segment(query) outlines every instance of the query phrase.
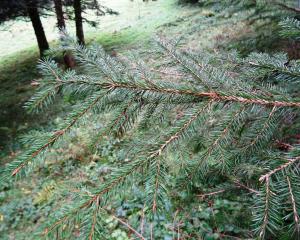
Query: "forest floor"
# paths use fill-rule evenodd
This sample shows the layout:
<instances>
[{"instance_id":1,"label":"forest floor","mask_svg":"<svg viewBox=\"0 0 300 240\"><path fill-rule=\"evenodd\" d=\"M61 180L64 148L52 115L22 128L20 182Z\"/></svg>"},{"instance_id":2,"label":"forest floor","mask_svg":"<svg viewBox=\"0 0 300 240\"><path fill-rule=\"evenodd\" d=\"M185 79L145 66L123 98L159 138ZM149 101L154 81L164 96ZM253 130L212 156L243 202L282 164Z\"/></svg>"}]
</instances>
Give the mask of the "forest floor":
<instances>
[{"instance_id":1,"label":"forest floor","mask_svg":"<svg viewBox=\"0 0 300 240\"><path fill-rule=\"evenodd\" d=\"M121 13L117 15L100 17L99 27L93 28L86 26L86 34L87 42L100 44L109 51L113 50L123 54L128 51L138 51L143 59L148 58L142 53L148 49L155 35L162 35L170 39L180 38L185 48L193 48L211 51L217 51L220 44L244 34L248 34L251 30L243 28L243 23L236 20L241 16L221 16L211 10L192 6L179 6L176 0L150 1L146 3L139 1L131 1L107 0L102 3ZM36 69L36 64L38 60L38 54L33 33L28 22L18 21L6 25L8 32L1 33L0 46L0 89L0 159L2 156L2 163L8 161L15 156L15 152L18 147L17 138L31 129L49 127L49 118L54 123L62 114L66 104L63 100L49 111L38 116L33 116L26 114L22 107L25 101L32 95L34 88L30 82L40 77ZM36 176L29 181L18 183L19 189L8 188L0 194L0 239L39 239L34 237L29 238L29 234L35 227L30 223L38 223L41 214L35 213L41 211L46 215L45 211L50 211L38 204L44 204L43 196L45 184L42 178ZM55 19L50 17L44 24L46 32L51 34L47 35L52 47L56 45L57 34L55 32ZM73 153L61 154L61 158L75 158ZM79 137L85 139L89 130L82 132ZM19 195L19 201L12 203L11 199ZM55 180L48 176L47 181L51 185ZM64 166L64 172L59 174L67 174L69 166ZM74 31L74 26L70 24L69 32ZM81 153L78 145L76 151L72 145L73 150ZM16 207L22 210L15 212ZM85 170L80 169L73 174ZM24 217L26 212L30 217Z\"/></svg>"}]
</instances>

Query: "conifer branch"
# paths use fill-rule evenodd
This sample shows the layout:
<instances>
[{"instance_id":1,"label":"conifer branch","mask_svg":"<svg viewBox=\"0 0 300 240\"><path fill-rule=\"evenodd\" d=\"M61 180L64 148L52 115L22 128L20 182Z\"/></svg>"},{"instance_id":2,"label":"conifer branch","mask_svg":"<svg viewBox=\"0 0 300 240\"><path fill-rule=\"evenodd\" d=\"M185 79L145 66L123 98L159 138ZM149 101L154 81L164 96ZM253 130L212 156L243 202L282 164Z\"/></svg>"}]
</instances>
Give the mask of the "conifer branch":
<instances>
[{"instance_id":1,"label":"conifer branch","mask_svg":"<svg viewBox=\"0 0 300 240\"><path fill-rule=\"evenodd\" d=\"M281 28L280 35L285 38L291 38L297 40L299 39L300 35L300 21L294 18L287 18L285 19L279 23L279 25ZM297 71L299 69L293 69L296 71L293 71L294 74L299 77L299 75Z\"/></svg>"},{"instance_id":2,"label":"conifer branch","mask_svg":"<svg viewBox=\"0 0 300 240\"><path fill-rule=\"evenodd\" d=\"M60 218L48 228L45 229L44 234L46 235L62 223L67 220L71 217L79 212L83 209L90 207L95 202L99 203L100 200L103 195L107 193L112 189L123 182L125 178L132 174L134 174L136 169L142 166L145 162L146 161L139 160L141 161L137 161L130 163L130 167L126 166L125 170L121 168L116 172L115 173L116 177L111 177L111 178L110 182L106 183L101 186L100 185L100 190L94 194L90 196L88 200L82 203Z\"/></svg>"},{"instance_id":3,"label":"conifer branch","mask_svg":"<svg viewBox=\"0 0 300 240\"><path fill-rule=\"evenodd\" d=\"M44 75L52 75L55 79L57 83L61 82L62 80L59 73L60 73L60 68L58 68L58 65L53 61L47 58L44 60L39 60L39 68L43 71Z\"/></svg>"},{"instance_id":4,"label":"conifer branch","mask_svg":"<svg viewBox=\"0 0 300 240\"><path fill-rule=\"evenodd\" d=\"M152 212L155 213L156 213L157 203L157 199L156 199L158 194L159 184L159 179L161 166L161 162L159 158L156 162L156 169L155 182L155 186L153 199L152 206Z\"/></svg>"},{"instance_id":5,"label":"conifer branch","mask_svg":"<svg viewBox=\"0 0 300 240\"><path fill-rule=\"evenodd\" d=\"M288 159L288 161L284 164L283 164L271 171L266 174L261 176L259 179L261 182L265 181L271 177L272 175L277 173L278 172L282 171L299 161L300 161L300 156L292 159Z\"/></svg>"},{"instance_id":6,"label":"conifer branch","mask_svg":"<svg viewBox=\"0 0 300 240\"><path fill-rule=\"evenodd\" d=\"M166 51L168 55L172 57L182 66L189 71L192 75L196 79L207 89L211 89L211 88L198 73L198 72L190 66L192 65L187 63L187 62L177 55L175 50L171 50L168 46L169 45L161 40L159 41L158 42L159 46L161 46L162 47L164 51Z\"/></svg>"},{"instance_id":7,"label":"conifer branch","mask_svg":"<svg viewBox=\"0 0 300 240\"><path fill-rule=\"evenodd\" d=\"M265 207L263 217L264 215L263 220L262 225L261 225L259 233L260 238L262 238L263 240L266 230L269 219L269 215L270 201L271 196L270 185L270 180L268 175L265 180L266 191L265 196Z\"/></svg>"},{"instance_id":8,"label":"conifer branch","mask_svg":"<svg viewBox=\"0 0 300 240\"><path fill-rule=\"evenodd\" d=\"M201 166L206 163L208 159L211 155L213 151L215 151L219 142L226 136L233 124L236 120L239 114L240 115L245 109L245 107L243 107L238 109L231 118L230 122L224 127L221 133L208 148L203 156L204 156L197 164L196 166L190 175L189 178L192 179L197 172L200 166Z\"/></svg>"},{"instance_id":9,"label":"conifer branch","mask_svg":"<svg viewBox=\"0 0 300 240\"><path fill-rule=\"evenodd\" d=\"M114 215L111 216L115 219L130 230L131 231L140 239L142 240L146 240L146 238L131 226L126 222L119 218Z\"/></svg>"},{"instance_id":10,"label":"conifer branch","mask_svg":"<svg viewBox=\"0 0 300 240\"><path fill-rule=\"evenodd\" d=\"M283 9L297 13L300 13L300 8L295 7L291 7L283 3L276 1L270 1L273 3L276 5L277 5L283 8Z\"/></svg>"},{"instance_id":11,"label":"conifer branch","mask_svg":"<svg viewBox=\"0 0 300 240\"><path fill-rule=\"evenodd\" d=\"M293 210L293 214L294 218L293 218L295 223L295 227L298 235L300 233L300 229L299 216L297 208L296 203L295 197L293 192L290 180L290 179L287 175L287 181L289 190L290 198Z\"/></svg>"},{"instance_id":12,"label":"conifer branch","mask_svg":"<svg viewBox=\"0 0 300 240\"><path fill-rule=\"evenodd\" d=\"M64 134L70 130L81 117L87 113L90 109L94 107L97 102L103 97L101 93L99 96L98 96L94 99L92 98L93 101L86 107L81 110L80 112L75 114L74 118L72 118L71 122L67 124L67 126L62 129L55 132L52 136L45 144L38 148L34 150L32 154L27 158L24 160L12 171L11 176L13 176L17 175L20 171L22 169L32 160L36 157L42 152L47 149L60 139Z\"/></svg>"},{"instance_id":13,"label":"conifer branch","mask_svg":"<svg viewBox=\"0 0 300 240\"><path fill-rule=\"evenodd\" d=\"M118 127L120 123L127 114L127 112L129 109L134 103L135 97L134 99L130 101L126 104L125 105L121 110L121 111L108 127L107 127L102 131L98 135L93 143L93 148L95 148L97 144L98 144L102 137L106 135L106 134L110 134L117 125Z\"/></svg>"},{"instance_id":14,"label":"conifer branch","mask_svg":"<svg viewBox=\"0 0 300 240\"><path fill-rule=\"evenodd\" d=\"M284 75L293 77L297 79L300 78L300 72L296 71L292 69L290 69L286 66L277 66L271 63L259 62L250 62L252 61L248 62L249 65L255 67L255 68L266 69L270 70L271 73L279 74L284 74Z\"/></svg>"},{"instance_id":15,"label":"conifer branch","mask_svg":"<svg viewBox=\"0 0 300 240\"><path fill-rule=\"evenodd\" d=\"M103 204L111 194L127 183L130 178L142 177L144 183L146 199L149 204L150 212L156 214L167 198L169 178L172 169L163 156L173 146L186 140L185 146L196 147L193 161L177 158L173 161L180 161L179 170L188 174L191 180L196 173L223 171L225 166L231 174L239 173L233 166L236 151L242 150L238 146L245 146L244 150L255 149L255 151L248 151L244 163L238 171L253 176L260 174L261 169L272 169L271 165L277 167L258 178L264 185L259 192L231 179L236 186L244 188L254 194L256 207L254 210L256 231L262 239L269 232L273 234L283 227L279 221L283 219L278 210L281 203L286 204L286 196L290 197L293 208L294 221L299 225L298 202L299 194L293 182L279 174L300 160L297 150L282 164L278 151L272 155L266 151L262 151L270 142L271 136L276 126L275 122L281 114L277 114L279 108L299 108L287 110L297 114L300 107L299 99L291 92L279 91L275 83L271 86L266 86L258 81L267 76L272 80L281 78L297 82L299 75L296 62L292 62L286 67L284 55L276 55L274 63L269 55L252 55L253 60L239 61L240 65L235 65L236 74L231 75L213 64L212 58L203 60L203 64L198 63L199 58L187 52L176 51L171 44L161 43L161 47L172 60L184 72L176 74L176 79L169 80L161 79L165 75L173 75L158 70L146 69L140 61L133 67L107 55L101 47L88 49L78 46L73 49L78 60L89 73L77 75L75 71L62 71L53 62L47 61L40 63L46 79L36 95L28 105L30 109L40 109L52 100L58 89L67 94L75 94L87 99L68 118L60 129L41 141L29 139L26 144L33 142L31 149L9 167L9 174L14 176L33 159L52 146L68 132L88 111L93 110L98 113L112 109L112 121L101 130L101 135L113 133L120 134L137 126L136 122L144 123L146 118L150 122L171 113L173 106L181 112L176 117L175 125L164 123L164 130L160 126L146 130L153 138L141 148L138 147L146 141L133 139L133 143L129 151L133 160L121 162L119 166L105 177L105 182L91 190L91 194L85 194L83 199L75 198L69 210L59 212L53 220L54 224L45 230L46 234L64 223L79 219L83 223L84 237L90 240L97 238L102 224L98 210L102 211ZM124 220L112 216L141 239L146 239ZM216 191L202 196L208 196L224 192L227 189L218 187ZM284 191L279 192L277 186L283 181ZM146 132L134 132L130 137L135 137ZM275 196L283 192L285 199ZM262 167L256 170L258 163L263 163ZM208 136L199 136L200 130ZM188 147L183 154L188 154ZM180 178L175 177L176 184ZM150 233L153 239L152 226ZM294 172L298 173L297 169L293 168ZM206 141L210 143L201 144Z\"/></svg>"},{"instance_id":16,"label":"conifer branch","mask_svg":"<svg viewBox=\"0 0 300 240\"><path fill-rule=\"evenodd\" d=\"M264 136L265 130L269 128L269 125L272 118L277 109L276 106L274 106L268 116L259 132L256 134L255 138L252 139L251 142L242 148L241 151L246 152L253 146Z\"/></svg>"},{"instance_id":17,"label":"conifer branch","mask_svg":"<svg viewBox=\"0 0 300 240\"><path fill-rule=\"evenodd\" d=\"M55 229L55 228L61 224L73 215L77 213L78 211L78 209L76 209L77 211L72 212L68 214L61 218L49 227L45 228L44 232L43 233L44 237L45 236Z\"/></svg>"},{"instance_id":18,"label":"conifer branch","mask_svg":"<svg viewBox=\"0 0 300 240\"><path fill-rule=\"evenodd\" d=\"M106 83L83 81L85 80L74 81L70 80L70 81L64 83L73 83L78 84L78 83L97 86L101 89L108 89L109 91L113 91L117 89L124 89L141 92L149 92L162 93L176 95L181 95L192 96L201 99L210 99L216 102L235 102L243 104L250 104L259 105L267 107L293 107L300 108L300 102L273 100L268 100L254 95L251 97L242 97L244 96L225 94L217 91L207 92L198 92L191 90L184 90L164 87L160 87L152 82L152 86L147 86L141 84L126 82L128 83L118 83L116 82L112 83L108 82Z\"/></svg>"},{"instance_id":19,"label":"conifer branch","mask_svg":"<svg viewBox=\"0 0 300 240\"><path fill-rule=\"evenodd\" d=\"M166 148L175 141L179 139L182 134L189 128L194 121L196 121L201 114L208 109L209 109L212 102L207 103L204 107L202 106L195 114L191 115L189 119L180 127L178 131L177 131L173 134L162 144L161 144L159 148L153 152L151 154L149 158L152 158L159 157Z\"/></svg>"},{"instance_id":20,"label":"conifer branch","mask_svg":"<svg viewBox=\"0 0 300 240\"><path fill-rule=\"evenodd\" d=\"M197 196L197 197L204 198L204 197L216 195L222 193L226 191L225 189L220 189L222 190L215 191L210 193L206 193L198 195Z\"/></svg>"},{"instance_id":21,"label":"conifer branch","mask_svg":"<svg viewBox=\"0 0 300 240\"><path fill-rule=\"evenodd\" d=\"M252 193L257 194L255 195L259 194L259 191L256 190L247 186L244 184L243 184L237 180L233 180L234 183L238 186L247 190Z\"/></svg>"},{"instance_id":22,"label":"conifer branch","mask_svg":"<svg viewBox=\"0 0 300 240\"><path fill-rule=\"evenodd\" d=\"M99 209L99 200L100 202L99 196L95 201L95 209L93 210L92 221L91 229L89 234L89 238L87 239L92 240L93 240L94 232L95 232L95 228L97 220L98 213Z\"/></svg>"},{"instance_id":23,"label":"conifer branch","mask_svg":"<svg viewBox=\"0 0 300 240\"><path fill-rule=\"evenodd\" d=\"M59 87L56 85L53 86L51 86L47 89L43 91L39 92L38 92L28 100L30 101L26 102L24 107L30 112L36 111L37 112L45 106L43 105L48 105L57 93L59 91Z\"/></svg>"},{"instance_id":24,"label":"conifer branch","mask_svg":"<svg viewBox=\"0 0 300 240\"><path fill-rule=\"evenodd\" d=\"M40 154L43 150L47 149L49 146L53 145L64 132L63 130L63 132L59 132L56 134L54 134L52 138L45 144L41 147L37 149L32 153L30 157L29 157L21 163L20 162L19 166L12 171L11 176L14 176L18 174L21 169L25 167L28 163L30 161Z\"/></svg>"},{"instance_id":25,"label":"conifer branch","mask_svg":"<svg viewBox=\"0 0 300 240\"><path fill-rule=\"evenodd\" d=\"M161 168L161 157L160 157L165 149L174 142L180 139L180 138L195 121L209 108L210 108L211 102L209 102L209 103L203 106L193 114L185 121L181 124L181 127L173 133L160 145L159 145L158 149L150 153L149 159L154 162L156 170L155 175L154 184L154 188L152 204L152 212L154 213L156 212L157 204L157 197L160 186ZM157 158L159 158L155 161L153 160Z\"/></svg>"}]
</instances>

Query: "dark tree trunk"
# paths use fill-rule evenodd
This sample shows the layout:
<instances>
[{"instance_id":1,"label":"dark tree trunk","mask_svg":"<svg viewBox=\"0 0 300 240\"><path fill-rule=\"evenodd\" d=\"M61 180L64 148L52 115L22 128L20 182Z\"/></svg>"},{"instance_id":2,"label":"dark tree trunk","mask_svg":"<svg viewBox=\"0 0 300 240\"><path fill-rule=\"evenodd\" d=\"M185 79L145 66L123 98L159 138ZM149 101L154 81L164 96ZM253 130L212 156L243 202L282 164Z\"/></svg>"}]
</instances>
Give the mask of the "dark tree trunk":
<instances>
[{"instance_id":1,"label":"dark tree trunk","mask_svg":"<svg viewBox=\"0 0 300 240\"><path fill-rule=\"evenodd\" d=\"M65 21L64 17L62 0L54 0L55 11L56 13L57 22L57 26L61 35L61 39L63 39L63 32L65 29L66 28ZM64 51L63 54L63 59L65 64L67 68L74 68L75 64L75 60L71 53L67 51Z\"/></svg>"},{"instance_id":2,"label":"dark tree trunk","mask_svg":"<svg viewBox=\"0 0 300 240\"><path fill-rule=\"evenodd\" d=\"M62 0L54 0L54 3L56 15L57 21L57 25L60 31L65 29L66 25L65 26L64 12L63 14Z\"/></svg>"},{"instance_id":3,"label":"dark tree trunk","mask_svg":"<svg viewBox=\"0 0 300 240\"><path fill-rule=\"evenodd\" d=\"M84 38L83 26L82 11L81 0L74 0L73 6L74 8L75 16L76 30L76 34L79 44L85 45Z\"/></svg>"},{"instance_id":4,"label":"dark tree trunk","mask_svg":"<svg viewBox=\"0 0 300 240\"><path fill-rule=\"evenodd\" d=\"M36 2L34 1L28 1L27 4L27 10L28 16L29 16L33 26L38 44L40 52L40 56L43 56L44 52L49 49L49 45L47 41L46 37L42 24L37 6Z\"/></svg>"}]
</instances>

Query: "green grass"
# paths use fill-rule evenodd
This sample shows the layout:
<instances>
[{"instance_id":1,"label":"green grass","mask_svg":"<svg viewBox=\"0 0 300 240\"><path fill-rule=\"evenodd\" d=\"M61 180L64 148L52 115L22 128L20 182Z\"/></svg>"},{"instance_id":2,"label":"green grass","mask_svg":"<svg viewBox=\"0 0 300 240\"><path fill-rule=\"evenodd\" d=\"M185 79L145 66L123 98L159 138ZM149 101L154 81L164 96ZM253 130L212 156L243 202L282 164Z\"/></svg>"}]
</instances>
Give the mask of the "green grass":
<instances>
[{"instance_id":1,"label":"green grass","mask_svg":"<svg viewBox=\"0 0 300 240\"><path fill-rule=\"evenodd\" d=\"M175 18L180 14L180 8L177 4L177 0L170 0L150 1L147 3L140 1L132 1L126 0L122 1L118 0L101 0L101 4L109 7L119 12L119 15L107 15L99 17L94 14L94 12L89 11L83 16L90 20L94 20L99 23L96 28L84 23L84 29L87 36L96 37L101 36L102 34L118 32L130 28L139 32L143 29L148 32L152 32L156 26ZM20 51L32 46L36 46L36 42L33 30L30 21L26 21L19 19L14 21L10 21L0 26L1 35L0 40L0 57L5 57L14 53L16 54ZM55 41L58 37L58 32L56 28L56 19L52 12L52 15L42 19L44 29L49 42ZM75 26L74 21L66 21L67 30L71 35L75 35Z\"/></svg>"},{"instance_id":2,"label":"green grass","mask_svg":"<svg viewBox=\"0 0 300 240\"><path fill-rule=\"evenodd\" d=\"M90 44L98 44L102 46L107 50L118 49L124 50L124 48L128 48L136 43L140 37L142 33L140 32L134 31L131 29L125 29L123 30L118 32L112 33L102 33L100 36L90 35L87 42Z\"/></svg>"},{"instance_id":3,"label":"green grass","mask_svg":"<svg viewBox=\"0 0 300 240\"><path fill-rule=\"evenodd\" d=\"M29 120L22 107L23 103L32 95L34 88L29 84L32 80L38 77L38 74L36 70L36 66L38 57L38 53L34 47L29 49L7 57L1 60L0 65L0 87L1 91L0 98L0 146L5 144L8 141L13 139L21 129L27 128L26 124Z\"/></svg>"}]
</instances>

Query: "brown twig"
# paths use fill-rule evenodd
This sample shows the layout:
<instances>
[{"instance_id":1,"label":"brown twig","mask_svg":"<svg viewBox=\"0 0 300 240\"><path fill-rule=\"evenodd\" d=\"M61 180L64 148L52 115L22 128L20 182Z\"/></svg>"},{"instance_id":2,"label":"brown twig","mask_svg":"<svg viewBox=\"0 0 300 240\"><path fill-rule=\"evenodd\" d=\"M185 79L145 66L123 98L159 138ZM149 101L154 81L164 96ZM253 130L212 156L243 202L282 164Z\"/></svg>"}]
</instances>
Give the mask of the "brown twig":
<instances>
[{"instance_id":1,"label":"brown twig","mask_svg":"<svg viewBox=\"0 0 300 240\"><path fill-rule=\"evenodd\" d=\"M151 72L152 71L165 75L168 75L178 77L184 77L185 75L175 72L171 72L165 71L160 70L151 68Z\"/></svg>"},{"instance_id":2,"label":"brown twig","mask_svg":"<svg viewBox=\"0 0 300 240\"><path fill-rule=\"evenodd\" d=\"M95 229L97 218L97 216L99 208L99 196L96 200L96 207L94 211L92 221L92 225L89 237L89 240L93 240L93 237Z\"/></svg>"},{"instance_id":3,"label":"brown twig","mask_svg":"<svg viewBox=\"0 0 300 240\"><path fill-rule=\"evenodd\" d=\"M263 223L260 229L260 233L259 234L260 238L264 238L265 231L268 223L268 219L269 217L268 213L269 209L270 195L271 195L270 188L270 180L268 175L265 180L266 182L266 192L265 203L265 207L264 214Z\"/></svg>"},{"instance_id":4,"label":"brown twig","mask_svg":"<svg viewBox=\"0 0 300 240\"><path fill-rule=\"evenodd\" d=\"M110 91L117 89L126 89L130 90L143 92L148 91L152 92L169 94L176 95L182 95L191 96L202 99L210 99L216 102L238 102L244 104L254 104L263 106L268 107L295 107L300 108L300 102L285 101L269 100L253 97L254 98L246 98L241 96L235 95L227 95L217 92L218 91L199 92L191 90L181 90L170 88L163 88L152 83L151 82L151 86L144 86L138 85L134 83L121 83L109 82L105 83L97 82L92 82L84 80L70 80L62 83L71 84L69 83L84 84L95 85L102 89L107 89Z\"/></svg>"},{"instance_id":5,"label":"brown twig","mask_svg":"<svg viewBox=\"0 0 300 240\"><path fill-rule=\"evenodd\" d=\"M274 174L285 169L290 166L294 164L294 163L299 161L300 160L300 156L292 159L288 159L288 161L284 164L280 165L280 166L264 175L263 175L258 179L262 182L268 179Z\"/></svg>"},{"instance_id":6,"label":"brown twig","mask_svg":"<svg viewBox=\"0 0 300 240\"><path fill-rule=\"evenodd\" d=\"M112 216L112 217L125 226L129 229L138 237L143 240L146 240L146 238L145 238L136 230L130 225L126 222L119 218L113 215Z\"/></svg>"},{"instance_id":7,"label":"brown twig","mask_svg":"<svg viewBox=\"0 0 300 240\"><path fill-rule=\"evenodd\" d=\"M268 107L300 107L300 102L273 101L263 99L253 98L246 98L234 95L229 96L227 95L223 95L217 92L197 92L189 90L180 90L167 88L163 88L143 87L134 85L118 83L108 83L106 87L107 88L113 89L122 88L143 91L150 91L154 92L167 93L177 95L188 95L201 98L206 98L211 99L215 101L220 101L225 102L223 101L239 102L243 104L253 104L262 105Z\"/></svg>"},{"instance_id":8,"label":"brown twig","mask_svg":"<svg viewBox=\"0 0 300 240\"><path fill-rule=\"evenodd\" d=\"M200 116L203 112L204 111L209 107L210 103L209 103L203 107L193 115L191 117L175 134L171 136L161 145L159 149L153 152L150 156L150 158L154 158L155 157L160 156L167 146L179 138L182 133Z\"/></svg>"},{"instance_id":9,"label":"brown twig","mask_svg":"<svg viewBox=\"0 0 300 240\"><path fill-rule=\"evenodd\" d=\"M209 193L208 193L197 195L195 196L202 198L209 196L215 195L218 194L225 192L225 189L222 189L217 191Z\"/></svg>"},{"instance_id":10,"label":"brown twig","mask_svg":"<svg viewBox=\"0 0 300 240\"><path fill-rule=\"evenodd\" d=\"M298 234L300 232L299 217L298 211L297 208L295 199L290 180L288 176L287 177L288 187L289 189L290 197L293 208L293 212L295 224Z\"/></svg>"},{"instance_id":11,"label":"brown twig","mask_svg":"<svg viewBox=\"0 0 300 240\"><path fill-rule=\"evenodd\" d=\"M243 184L236 180L234 180L234 183L240 187L241 187L248 190L249 191L256 194L260 194L258 193L260 192L247 186Z\"/></svg>"},{"instance_id":12,"label":"brown twig","mask_svg":"<svg viewBox=\"0 0 300 240\"><path fill-rule=\"evenodd\" d=\"M287 10L292 11L296 13L300 13L300 8L292 7L286 5L280 2L274 1L273 2L274 4L279 6Z\"/></svg>"}]
</instances>

